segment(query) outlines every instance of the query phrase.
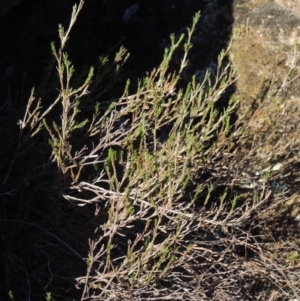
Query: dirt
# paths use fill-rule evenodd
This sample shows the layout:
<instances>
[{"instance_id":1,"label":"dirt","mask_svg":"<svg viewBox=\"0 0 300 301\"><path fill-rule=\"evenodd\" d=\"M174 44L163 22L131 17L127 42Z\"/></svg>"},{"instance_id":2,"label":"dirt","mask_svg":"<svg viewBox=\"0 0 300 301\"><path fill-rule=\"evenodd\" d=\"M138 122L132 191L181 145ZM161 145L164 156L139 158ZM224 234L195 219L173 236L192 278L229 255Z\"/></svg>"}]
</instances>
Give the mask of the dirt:
<instances>
[{"instance_id":1,"label":"dirt","mask_svg":"<svg viewBox=\"0 0 300 301\"><path fill-rule=\"evenodd\" d=\"M244 142L245 147L239 150L245 157L252 147L256 157L264 160L270 168L279 164L283 166L278 172L278 181L273 185L284 187L292 196L279 208L267 211L264 218L270 222L264 231L270 236L276 237L277 246L270 244L270 248L278 258L285 258L289 256L284 249L284 245L296 242L299 237L296 230L299 226L299 186L300 172L299 168L300 122L300 58L299 54L300 34L300 2L294 1L236 1L234 12L235 23L234 27L235 31L231 55L238 74L235 96L242 101L237 115L242 116L248 108L250 110ZM249 168L249 173L260 172L254 163Z\"/></svg>"},{"instance_id":2,"label":"dirt","mask_svg":"<svg viewBox=\"0 0 300 301\"><path fill-rule=\"evenodd\" d=\"M272 148L277 152L283 151L291 141L294 146L299 144L300 140L298 135L300 115L299 109L300 101L299 95L300 89L299 66L298 47L299 49L300 18L293 13L292 9L287 9L275 3L260 1L254 1L242 8L237 5L237 22L235 26L235 35L232 48L232 57L238 71L237 89L236 94L241 101L239 115L243 114L248 107L252 113L249 125L249 130L255 137L262 138L259 133L266 132L268 134L260 148L262 155L269 152ZM240 10L244 13L239 15ZM279 109L280 114L276 113Z\"/></svg>"}]
</instances>

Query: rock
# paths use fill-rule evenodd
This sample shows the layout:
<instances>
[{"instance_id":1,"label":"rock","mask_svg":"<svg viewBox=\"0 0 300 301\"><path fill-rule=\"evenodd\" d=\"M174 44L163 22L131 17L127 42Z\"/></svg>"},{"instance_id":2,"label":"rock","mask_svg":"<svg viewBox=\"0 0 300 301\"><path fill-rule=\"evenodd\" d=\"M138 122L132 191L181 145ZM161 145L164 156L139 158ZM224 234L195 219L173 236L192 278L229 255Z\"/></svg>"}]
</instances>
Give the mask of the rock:
<instances>
[{"instance_id":1,"label":"rock","mask_svg":"<svg viewBox=\"0 0 300 301\"><path fill-rule=\"evenodd\" d=\"M236 33L232 47L232 57L237 68L238 75L236 96L242 101L238 115L242 115L245 111L246 107L250 107L249 133L259 140L263 140L258 151L263 155L272 151L280 153L290 145L298 145L300 141L298 133L300 129L300 64L298 52L300 41L300 18L297 12L298 6L285 7L276 3L264 1L254 1L235 6L235 27Z\"/></svg>"}]
</instances>

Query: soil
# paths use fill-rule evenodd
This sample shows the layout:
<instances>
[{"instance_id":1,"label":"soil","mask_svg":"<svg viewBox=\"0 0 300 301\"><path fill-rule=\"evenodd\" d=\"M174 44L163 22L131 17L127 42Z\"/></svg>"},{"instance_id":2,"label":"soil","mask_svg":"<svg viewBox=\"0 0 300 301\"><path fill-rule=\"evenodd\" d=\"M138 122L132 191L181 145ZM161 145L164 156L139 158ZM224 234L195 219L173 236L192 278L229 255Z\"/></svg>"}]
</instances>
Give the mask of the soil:
<instances>
[{"instance_id":1,"label":"soil","mask_svg":"<svg viewBox=\"0 0 300 301\"><path fill-rule=\"evenodd\" d=\"M238 78L236 88L236 96L240 98L241 102L238 115L242 115L246 108L250 108L249 120L247 134L256 145L256 151L262 158L267 155L271 157L274 155L273 162L287 162L287 156L298 161L298 148L300 140L298 135L300 115L299 109L300 101L299 95L300 89L299 62L298 50L299 46L300 18L295 12L296 4L281 1L280 4L264 1L253 1L245 5L238 6L236 11L235 36L232 48L232 57L238 71ZM295 167L295 179L299 178L299 170ZM280 159L275 154L286 154L285 158Z\"/></svg>"}]
</instances>

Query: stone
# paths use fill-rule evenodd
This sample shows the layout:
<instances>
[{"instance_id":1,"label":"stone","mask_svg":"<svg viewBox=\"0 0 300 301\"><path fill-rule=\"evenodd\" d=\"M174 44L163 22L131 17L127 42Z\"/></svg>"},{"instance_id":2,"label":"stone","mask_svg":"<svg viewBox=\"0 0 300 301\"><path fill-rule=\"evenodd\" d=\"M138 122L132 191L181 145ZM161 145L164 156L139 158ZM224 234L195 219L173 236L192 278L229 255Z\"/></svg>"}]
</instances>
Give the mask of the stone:
<instances>
[{"instance_id":1,"label":"stone","mask_svg":"<svg viewBox=\"0 0 300 301\"><path fill-rule=\"evenodd\" d=\"M240 99L241 103L238 115L244 114L246 108L250 108L251 113L249 117L248 134L259 140L261 145L258 149L262 156L272 151L278 153L282 152L290 145L294 146L300 144L300 138L298 134L300 129L300 62L298 53L300 41L300 18L297 12L299 5L284 6L277 3L265 1L254 1L240 6L236 5L236 11L235 35L232 45L231 55L237 70L238 76L235 95Z\"/></svg>"}]
</instances>

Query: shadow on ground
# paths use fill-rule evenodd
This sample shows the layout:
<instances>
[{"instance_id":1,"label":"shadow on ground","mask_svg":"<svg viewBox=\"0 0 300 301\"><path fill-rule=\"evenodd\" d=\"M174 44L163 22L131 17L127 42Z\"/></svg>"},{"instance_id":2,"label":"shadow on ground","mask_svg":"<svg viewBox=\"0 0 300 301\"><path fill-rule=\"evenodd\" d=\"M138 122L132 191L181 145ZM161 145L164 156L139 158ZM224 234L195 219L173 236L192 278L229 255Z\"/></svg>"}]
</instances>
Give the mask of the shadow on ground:
<instances>
[{"instance_id":1,"label":"shadow on ground","mask_svg":"<svg viewBox=\"0 0 300 301\"><path fill-rule=\"evenodd\" d=\"M13 293L15 300L35 300L45 298L46 292L51 292L54 298L66 300L77 299L81 292L75 289L75 278L86 274L86 264L84 259L88 256L88 238L93 236L93 222L90 218L94 209L88 207L78 207L62 199L62 190L70 184L59 175L54 164L49 161L51 150L45 136L28 143L25 150L19 150L18 130L17 121L22 118L31 89L35 87L37 97L43 96L45 106L53 100L57 80L48 81L47 77L54 78L56 73L50 49L50 41L58 43L57 32L57 24L62 23L66 28L70 17L73 1L49 1L28 1L12 10L0 20L0 100L1 116L0 120L1 156L3 161L1 165L0 215L1 243L0 253L1 267L0 295L8 297L9 290ZM108 89L102 96L104 101L118 97L122 94L125 81L129 77L134 86L137 80L160 63L164 50L169 44L169 34L174 33L178 36L190 26L195 13L201 10L201 18L193 42L194 46L190 54L190 63L185 72L182 82L183 87L196 73L200 82L208 68L213 75L217 67L217 58L221 50L227 47L232 32L232 1L167 0L133 1L90 0L86 2L72 33L68 47L68 51L77 71L82 72L87 67L97 64L99 56L106 53L110 56L123 44L131 54L113 89ZM234 86L223 96L221 106L225 106L234 90ZM129 17L124 14L135 7L136 11ZM171 67L176 70L179 63L176 59Z\"/></svg>"}]
</instances>

